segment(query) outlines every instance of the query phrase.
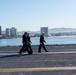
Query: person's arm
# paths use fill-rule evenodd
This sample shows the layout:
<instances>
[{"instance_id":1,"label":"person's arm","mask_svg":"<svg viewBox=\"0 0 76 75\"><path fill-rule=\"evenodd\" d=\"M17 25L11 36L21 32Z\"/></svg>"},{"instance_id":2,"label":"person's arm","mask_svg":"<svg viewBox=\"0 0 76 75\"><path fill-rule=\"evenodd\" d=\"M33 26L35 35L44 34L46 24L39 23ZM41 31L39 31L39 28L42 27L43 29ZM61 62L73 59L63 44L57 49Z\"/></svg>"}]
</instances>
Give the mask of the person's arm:
<instances>
[{"instance_id":1,"label":"person's arm","mask_svg":"<svg viewBox=\"0 0 76 75\"><path fill-rule=\"evenodd\" d=\"M43 42L47 43L46 42L44 39L44 36L41 38L43 38Z\"/></svg>"},{"instance_id":2,"label":"person's arm","mask_svg":"<svg viewBox=\"0 0 76 75\"><path fill-rule=\"evenodd\" d=\"M46 43L45 39L44 42Z\"/></svg>"}]
</instances>

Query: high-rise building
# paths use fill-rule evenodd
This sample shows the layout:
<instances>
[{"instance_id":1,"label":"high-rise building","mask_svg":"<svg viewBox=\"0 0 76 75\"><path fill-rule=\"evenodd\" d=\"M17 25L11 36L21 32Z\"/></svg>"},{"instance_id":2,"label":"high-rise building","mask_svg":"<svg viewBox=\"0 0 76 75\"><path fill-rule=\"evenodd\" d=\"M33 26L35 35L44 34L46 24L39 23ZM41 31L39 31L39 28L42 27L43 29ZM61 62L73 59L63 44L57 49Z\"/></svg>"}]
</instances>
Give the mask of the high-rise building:
<instances>
[{"instance_id":1,"label":"high-rise building","mask_svg":"<svg viewBox=\"0 0 76 75\"><path fill-rule=\"evenodd\" d=\"M11 37L15 37L17 34L17 29L13 27L11 28L10 29L10 35Z\"/></svg>"},{"instance_id":2,"label":"high-rise building","mask_svg":"<svg viewBox=\"0 0 76 75\"><path fill-rule=\"evenodd\" d=\"M1 34L1 25L0 27L0 36Z\"/></svg>"},{"instance_id":3,"label":"high-rise building","mask_svg":"<svg viewBox=\"0 0 76 75\"><path fill-rule=\"evenodd\" d=\"M48 27L41 27L40 29L42 34L43 32L45 36L48 36Z\"/></svg>"},{"instance_id":4,"label":"high-rise building","mask_svg":"<svg viewBox=\"0 0 76 75\"><path fill-rule=\"evenodd\" d=\"M6 28L6 36L9 37L10 35L10 28Z\"/></svg>"}]
</instances>

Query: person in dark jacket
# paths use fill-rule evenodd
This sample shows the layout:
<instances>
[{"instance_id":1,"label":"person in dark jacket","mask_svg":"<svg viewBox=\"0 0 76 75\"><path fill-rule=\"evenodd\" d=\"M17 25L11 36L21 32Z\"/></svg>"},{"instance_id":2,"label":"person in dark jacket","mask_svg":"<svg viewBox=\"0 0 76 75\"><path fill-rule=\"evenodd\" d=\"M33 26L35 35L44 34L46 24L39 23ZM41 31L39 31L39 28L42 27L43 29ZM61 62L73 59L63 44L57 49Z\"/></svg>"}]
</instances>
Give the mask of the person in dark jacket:
<instances>
[{"instance_id":1,"label":"person in dark jacket","mask_svg":"<svg viewBox=\"0 0 76 75\"><path fill-rule=\"evenodd\" d=\"M33 52L31 45L32 41L31 43L29 32L27 35L28 41L28 45L30 53L31 55Z\"/></svg>"},{"instance_id":2,"label":"person in dark jacket","mask_svg":"<svg viewBox=\"0 0 76 75\"><path fill-rule=\"evenodd\" d=\"M44 42L46 43L44 39L44 33L42 33L40 37L40 43L38 51L40 54L42 46L43 48L46 52L48 52L45 47Z\"/></svg>"},{"instance_id":3,"label":"person in dark jacket","mask_svg":"<svg viewBox=\"0 0 76 75\"><path fill-rule=\"evenodd\" d=\"M19 50L20 55L24 50L25 49L28 53L29 54L30 54L28 46L28 41L27 36L27 32L25 32L22 37L23 46L22 47L20 51Z\"/></svg>"}]
</instances>

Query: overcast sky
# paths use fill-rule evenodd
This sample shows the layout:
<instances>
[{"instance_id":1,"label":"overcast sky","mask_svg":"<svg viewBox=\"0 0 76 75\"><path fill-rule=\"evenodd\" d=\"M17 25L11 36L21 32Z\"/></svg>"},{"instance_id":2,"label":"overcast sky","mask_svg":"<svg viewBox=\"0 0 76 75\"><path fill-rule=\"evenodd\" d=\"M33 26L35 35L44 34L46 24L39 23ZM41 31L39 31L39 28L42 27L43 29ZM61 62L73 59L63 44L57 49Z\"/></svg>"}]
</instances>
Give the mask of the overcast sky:
<instances>
[{"instance_id":1,"label":"overcast sky","mask_svg":"<svg viewBox=\"0 0 76 75\"><path fill-rule=\"evenodd\" d=\"M76 0L0 0L0 26L2 26L2 30L5 30L7 28L16 27L18 31L28 30L29 31L35 31L40 30L40 27L58 28L60 27L71 28L76 28Z\"/></svg>"}]
</instances>

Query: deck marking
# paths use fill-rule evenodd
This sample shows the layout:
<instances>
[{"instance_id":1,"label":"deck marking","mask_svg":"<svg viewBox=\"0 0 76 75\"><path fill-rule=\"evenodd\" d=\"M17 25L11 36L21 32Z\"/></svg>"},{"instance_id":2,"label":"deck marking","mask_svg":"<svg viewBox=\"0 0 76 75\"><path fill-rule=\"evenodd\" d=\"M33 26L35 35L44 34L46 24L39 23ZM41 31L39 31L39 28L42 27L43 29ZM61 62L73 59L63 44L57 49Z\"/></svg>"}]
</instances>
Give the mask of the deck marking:
<instances>
[{"instance_id":1,"label":"deck marking","mask_svg":"<svg viewBox=\"0 0 76 75\"><path fill-rule=\"evenodd\" d=\"M66 51L62 52L40 52L42 53L35 52L32 54L68 54L72 53L70 54L76 53L76 51ZM16 55L17 54L18 55L20 53L0 53L0 55ZM27 53L23 53L22 55L29 54Z\"/></svg>"},{"instance_id":2,"label":"deck marking","mask_svg":"<svg viewBox=\"0 0 76 75\"><path fill-rule=\"evenodd\" d=\"M44 71L55 71L68 70L76 70L76 66L69 66L71 67L67 66L69 67L45 67L33 68L0 68L0 72L32 72L39 71L37 72Z\"/></svg>"}]
</instances>

